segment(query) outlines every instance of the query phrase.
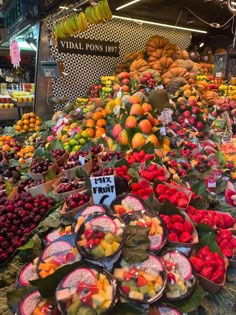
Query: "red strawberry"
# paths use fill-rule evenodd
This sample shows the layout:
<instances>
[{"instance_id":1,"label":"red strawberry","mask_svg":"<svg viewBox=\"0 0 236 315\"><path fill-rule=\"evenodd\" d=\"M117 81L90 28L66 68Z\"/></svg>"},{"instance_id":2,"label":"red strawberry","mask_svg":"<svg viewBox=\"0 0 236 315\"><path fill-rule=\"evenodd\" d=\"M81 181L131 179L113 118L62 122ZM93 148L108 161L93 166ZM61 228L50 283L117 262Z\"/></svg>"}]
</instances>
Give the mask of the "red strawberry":
<instances>
[{"instance_id":1,"label":"red strawberry","mask_svg":"<svg viewBox=\"0 0 236 315\"><path fill-rule=\"evenodd\" d=\"M133 183L132 186L132 190L134 191L138 191L139 189L139 184L137 183Z\"/></svg>"},{"instance_id":2,"label":"red strawberry","mask_svg":"<svg viewBox=\"0 0 236 315\"><path fill-rule=\"evenodd\" d=\"M232 249L228 248L221 248L222 253L227 257L230 258L232 257Z\"/></svg>"},{"instance_id":3,"label":"red strawberry","mask_svg":"<svg viewBox=\"0 0 236 315\"><path fill-rule=\"evenodd\" d=\"M160 215L160 216L166 224L169 223L171 223L171 217L167 215L161 214Z\"/></svg>"},{"instance_id":4,"label":"red strawberry","mask_svg":"<svg viewBox=\"0 0 236 315\"><path fill-rule=\"evenodd\" d=\"M183 198L181 198L177 200L177 206L180 208L186 208L188 204L188 200Z\"/></svg>"},{"instance_id":5,"label":"red strawberry","mask_svg":"<svg viewBox=\"0 0 236 315\"><path fill-rule=\"evenodd\" d=\"M184 231L180 236L180 242L187 243L188 243L192 242L193 238L191 234L187 231Z\"/></svg>"},{"instance_id":6,"label":"red strawberry","mask_svg":"<svg viewBox=\"0 0 236 315\"><path fill-rule=\"evenodd\" d=\"M231 245L232 243L233 248L236 248L236 238L232 238L231 241Z\"/></svg>"},{"instance_id":7,"label":"red strawberry","mask_svg":"<svg viewBox=\"0 0 236 315\"><path fill-rule=\"evenodd\" d=\"M205 246L203 247L199 250L197 255L200 256L204 257L203 258L207 255L209 254L210 250L208 246Z\"/></svg>"},{"instance_id":8,"label":"red strawberry","mask_svg":"<svg viewBox=\"0 0 236 315\"><path fill-rule=\"evenodd\" d=\"M172 195L169 199L169 200L172 204L177 205L177 202L178 196L179 195L176 194Z\"/></svg>"},{"instance_id":9,"label":"red strawberry","mask_svg":"<svg viewBox=\"0 0 236 315\"><path fill-rule=\"evenodd\" d=\"M223 215L223 219L225 224L225 227L228 228L232 227L235 223L235 220L232 216L228 215Z\"/></svg>"},{"instance_id":10,"label":"red strawberry","mask_svg":"<svg viewBox=\"0 0 236 315\"><path fill-rule=\"evenodd\" d=\"M221 284L224 280L224 273L222 271L218 270L216 270L212 276L210 280L213 282L218 283L216 284Z\"/></svg>"},{"instance_id":11,"label":"red strawberry","mask_svg":"<svg viewBox=\"0 0 236 315\"><path fill-rule=\"evenodd\" d=\"M189 221L185 221L183 225L184 225L184 231L187 231L192 234L193 230L193 226Z\"/></svg>"},{"instance_id":12,"label":"red strawberry","mask_svg":"<svg viewBox=\"0 0 236 315\"><path fill-rule=\"evenodd\" d=\"M226 249L232 249L233 247L232 243L226 239L225 239L220 243L220 247Z\"/></svg>"},{"instance_id":13,"label":"red strawberry","mask_svg":"<svg viewBox=\"0 0 236 315\"><path fill-rule=\"evenodd\" d=\"M197 272L200 272L204 265L204 260L201 259L197 257L193 256L189 258L191 259L190 260L192 263Z\"/></svg>"},{"instance_id":14,"label":"red strawberry","mask_svg":"<svg viewBox=\"0 0 236 315\"><path fill-rule=\"evenodd\" d=\"M192 220L196 223L200 223L202 219L201 215L199 214L195 214L197 215L192 215L191 219L192 217Z\"/></svg>"},{"instance_id":15,"label":"red strawberry","mask_svg":"<svg viewBox=\"0 0 236 315\"><path fill-rule=\"evenodd\" d=\"M167 187L167 186L160 184L158 184L155 190L155 191L157 195L161 195L165 193L168 188Z\"/></svg>"},{"instance_id":16,"label":"red strawberry","mask_svg":"<svg viewBox=\"0 0 236 315\"><path fill-rule=\"evenodd\" d=\"M139 275L137 281L137 286L140 287L145 286L149 283L148 282L143 276Z\"/></svg>"},{"instance_id":17,"label":"red strawberry","mask_svg":"<svg viewBox=\"0 0 236 315\"><path fill-rule=\"evenodd\" d=\"M184 221L184 219L181 215L175 214L171 216L171 221L172 223L177 222L183 223Z\"/></svg>"},{"instance_id":18,"label":"red strawberry","mask_svg":"<svg viewBox=\"0 0 236 315\"><path fill-rule=\"evenodd\" d=\"M172 224L172 228L175 232L179 234L180 233L183 231L184 231L184 225L183 224L179 222L176 222Z\"/></svg>"},{"instance_id":19,"label":"red strawberry","mask_svg":"<svg viewBox=\"0 0 236 315\"><path fill-rule=\"evenodd\" d=\"M99 291L99 289L96 284L91 284L90 286L89 284L88 290L93 294L97 294Z\"/></svg>"},{"instance_id":20,"label":"red strawberry","mask_svg":"<svg viewBox=\"0 0 236 315\"><path fill-rule=\"evenodd\" d=\"M168 234L168 237L169 241L175 242L179 242L179 240L178 235L174 232L172 232Z\"/></svg>"},{"instance_id":21,"label":"red strawberry","mask_svg":"<svg viewBox=\"0 0 236 315\"><path fill-rule=\"evenodd\" d=\"M130 287L128 286L122 286L121 288L123 292L127 295L129 295L130 289Z\"/></svg>"},{"instance_id":22,"label":"red strawberry","mask_svg":"<svg viewBox=\"0 0 236 315\"><path fill-rule=\"evenodd\" d=\"M164 194L160 196L159 195L158 200L162 203L163 203L170 198L169 197L169 196L165 194Z\"/></svg>"},{"instance_id":23,"label":"red strawberry","mask_svg":"<svg viewBox=\"0 0 236 315\"><path fill-rule=\"evenodd\" d=\"M212 267L214 271L215 270L216 270L218 266L217 263L217 261L213 260L204 260L204 266L207 267Z\"/></svg>"},{"instance_id":24,"label":"red strawberry","mask_svg":"<svg viewBox=\"0 0 236 315\"><path fill-rule=\"evenodd\" d=\"M201 271L200 272L201 275L206 278L210 280L212 276L213 270L213 268L211 267L203 267Z\"/></svg>"},{"instance_id":25,"label":"red strawberry","mask_svg":"<svg viewBox=\"0 0 236 315\"><path fill-rule=\"evenodd\" d=\"M193 215L196 213L196 209L193 207L192 206L188 206L187 209L186 208L188 214Z\"/></svg>"}]
</instances>

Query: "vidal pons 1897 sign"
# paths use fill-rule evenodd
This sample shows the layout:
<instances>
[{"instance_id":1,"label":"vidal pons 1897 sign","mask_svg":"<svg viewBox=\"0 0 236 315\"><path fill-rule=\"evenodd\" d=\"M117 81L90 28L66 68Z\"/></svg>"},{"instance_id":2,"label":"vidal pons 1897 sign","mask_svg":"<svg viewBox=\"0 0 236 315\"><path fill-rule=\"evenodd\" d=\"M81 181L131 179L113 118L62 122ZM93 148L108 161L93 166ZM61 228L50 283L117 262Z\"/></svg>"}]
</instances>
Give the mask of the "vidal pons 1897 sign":
<instances>
[{"instance_id":1,"label":"vidal pons 1897 sign","mask_svg":"<svg viewBox=\"0 0 236 315\"><path fill-rule=\"evenodd\" d=\"M120 50L119 43L117 42L102 41L80 38L65 38L61 39L58 39L58 49L59 53L81 54L88 55L97 55L115 57L119 57Z\"/></svg>"}]
</instances>

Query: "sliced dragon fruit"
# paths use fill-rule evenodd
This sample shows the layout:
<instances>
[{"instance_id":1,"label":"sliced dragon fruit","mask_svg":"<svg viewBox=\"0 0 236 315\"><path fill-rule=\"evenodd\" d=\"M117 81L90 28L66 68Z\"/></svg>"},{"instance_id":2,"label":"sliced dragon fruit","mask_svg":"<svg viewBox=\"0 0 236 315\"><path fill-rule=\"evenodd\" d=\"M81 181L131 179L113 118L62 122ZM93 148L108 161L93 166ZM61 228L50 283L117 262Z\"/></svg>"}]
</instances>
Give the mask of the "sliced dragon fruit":
<instances>
[{"instance_id":1,"label":"sliced dragon fruit","mask_svg":"<svg viewBox=\"0 0 236 315\"><path fill-rule=\"evenodd\" d=\"M171 252L170 255L171 259L173 260L176 265L176 266L186 281L187 280L192 276L192 267L188 259L183 255L178 252Z\"/></svg>"},{"instance_id":2,"label":"sliced dragon fruit","mask_svg":"<svg viewBox=\"0 0 236 315\"><path fill-rule=\"evenodd\" d=\"M47 242L50 243L54 241L60 237L61 237L60 230L60 228L57 229L47 235L46 238Z\"/></svg>"},{"instance_id":3,"label":"sliced dragon fruit","mask_svg":"<svg viewBox=\"0 0 236 315\"><path fill-rule=\"evenodd\" d=\"M70 251L72 249L72 245L70 243L63 241L59 241L57 242L51 243L44 251L41 257L42 260L46 260L45 259L54 255L58 253L61 253L66 251Z\"/></svg>"},{"instance_id":4,"label":"sliced dragon fruit","mask_svg":"<svg viewBox=\"0 0 236 315\"><path fill-rule=\"evenodd\" d=\"M158 307L157 310L158 310L160 315L181 315L178 311L172 308L163 306L164 307Z\"/></svg>"},{"instance_id":5,"label":"sliced dragon fruit","mask_svg":"<svg viewBox=\"0 0 236 315\"><path fill-rule=\"evenodd\" d=\"M102 217L98 217L91 220L90 223L93 227L100 227L105 230L108 231L113 232L111 233L116 234L117 232L117 226L114 221L110 218L106 216L100 216Z\"/></svg>"},{"instance_id":6,"label":"sliced dragon fruit","mask_svg":"<svg viewBox=\"0 0 236 315\"><path fill-rule=\"evenodd\" d=\"M22 315L31 315L33 312L35 308L38 304L40 302L41 298L39 291L34 291L34 292L26 297L22 302L20 306L20 311Z\"/></svg>"},{"instance_id":7,"label":"sliced dragon fruit","mask_svg":"<svg viewBox=\"0 0 236 315\"><path fill-rule=\"evenodd\" d=\"M130 209L133 209L134 211L143 210L145 209L144 205L134 196L128 196L123 199L121 204L123 204L121 205Z\"/></svg>"},{"instance_id":8,"label":"sliced dragon fruit","mask_svg":"<svg viewBox=\"0 0 236 315\"><path fill-rule=\"evenodd\" d=\"M19 281L22 286L27 286L29 285L29 281L34 280L38 278L36 272L34 272L33 265L33 263L28 263L21 271L19 277Z\"/></svg>"},{"instance_id":9,"label":"sliced dragon fruit","mask_svg":"<svg viewBox=\"0 0 236 315\"><path fill-rule=\"evenodd\" d=\"M159 272L163 271L164 269L162 262L158 258L153 255L149 255L149 258L142 263L140 264L139 265L141 269L150 270L148 269L153 269Z\"/></svg>"},{"instance_id":10,"label":"sliced dragon fruit","mask_svg":"<svg viewBox=\"0 0 236 315\"><path fill-rule=\"evenodd\" d=\"M154 251L160 249L163 243L163 235L159 234L156 235L150 236L149 235L150 245L150 249Z\"/></svg>"},{"instance_id":11,"label":"sliced dragon fruit","mask_svg":"<svg viewBox=\"0 0 236 315\"><path fill-rule=\"evenodd\" d=\"M79 268L68 275L63 281L61 285L62 288L67 288L76 287L78 283L79 282L81 281L88 285L96 283L97 278L95 269L93 270L85 268Z\"/></svg>"},{"instance_id":12,"label":"sliced dragon fruit","mask_svg":"<svg viewBox=\"0 0 236 315\"><path fill-rule=\"evenodd\" d=\"M100 212L105 213L105 209L101 206L90 206L88 207L79 214L85 216L93 214L96 212Z\"/></svg>"}]
</instances>

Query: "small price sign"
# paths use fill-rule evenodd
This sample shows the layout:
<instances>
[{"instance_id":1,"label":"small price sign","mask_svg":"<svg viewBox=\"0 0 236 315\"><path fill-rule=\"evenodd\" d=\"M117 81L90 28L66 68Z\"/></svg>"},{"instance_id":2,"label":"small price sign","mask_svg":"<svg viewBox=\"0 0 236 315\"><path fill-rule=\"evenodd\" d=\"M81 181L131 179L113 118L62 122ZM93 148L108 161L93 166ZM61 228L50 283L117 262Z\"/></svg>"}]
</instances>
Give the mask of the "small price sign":
<instances>
[{"instance_id":1,"label":"small price sign","mask_svg":"<svg viewBox=\"0 0 236 315\"><path fill-rule=\"evenodd\" d=\"M111 176L91 177L90 180L92 189L93 199L94 204L103 204L109 206L114 199L116 198L116 194L115 183L114 175L109 175Z\"/></svg>"}]
</instances>

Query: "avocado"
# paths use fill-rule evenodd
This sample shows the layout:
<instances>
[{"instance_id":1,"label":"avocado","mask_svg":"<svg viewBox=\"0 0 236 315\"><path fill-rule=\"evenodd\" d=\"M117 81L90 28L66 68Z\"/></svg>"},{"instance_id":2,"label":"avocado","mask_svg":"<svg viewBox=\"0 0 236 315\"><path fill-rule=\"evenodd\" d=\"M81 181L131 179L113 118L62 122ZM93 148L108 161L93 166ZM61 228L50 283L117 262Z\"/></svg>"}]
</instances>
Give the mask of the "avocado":
<instances>
[{"instance_id":1,"label":"avocado","mask_svg":"<svg viewBox=\"0 0 236 315\"><path fill-rule=\"evenodd\" d=\"M72 101L71 103L66 104L63 109L64 112L68 114L68 113L74 109L75 105Z\"/></svg>"},{"instance_id":2,"label":"avocado","mask_svg":"<svg viewBox=\"0 0 236 315\"><path fill-rule=\"evenodd\" d=\"M81 305L81 301L79 300L76 301L70 305L70 306L67 311L67 315L75 315L79 314L78 311Z\"/></svg>"},{"instance_id":3,"label":"avocado","mask_svg":"<svg viewBox=\"0 0 236 315\"><path fill-rule=\"evenodd\" d=\"M77 313L77 315L97 315L97 312L93 309L87 306L84 305L80 307Z\"/></svg>"}]
</instances>

